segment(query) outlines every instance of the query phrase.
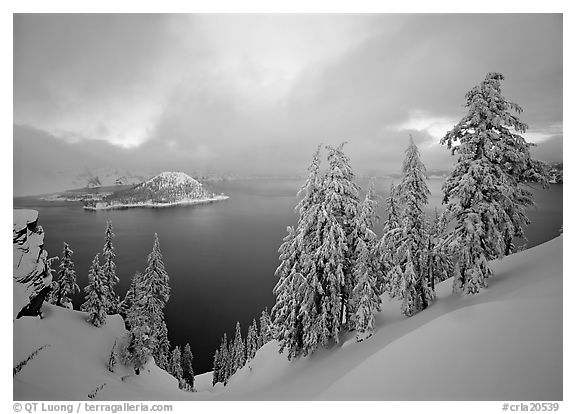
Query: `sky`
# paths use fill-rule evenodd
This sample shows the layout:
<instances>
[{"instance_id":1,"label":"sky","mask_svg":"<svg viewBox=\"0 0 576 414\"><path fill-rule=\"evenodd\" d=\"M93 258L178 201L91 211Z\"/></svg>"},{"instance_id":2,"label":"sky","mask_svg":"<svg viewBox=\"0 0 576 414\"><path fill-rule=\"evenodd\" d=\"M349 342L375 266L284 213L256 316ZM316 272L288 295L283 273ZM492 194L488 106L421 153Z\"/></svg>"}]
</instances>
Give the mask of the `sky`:
<instances>
[{"instance_id":1,"label":"sky","mask_svg":"<svg viewBox=\"0 0 576 414\"><path fill-rule=\"evenodd\" d=\"M530 127L524 138L538 145L532 150L534 157L547 161L562 161L563 134L562 103L563 85L562 14L285 14L265 15L199 14L14 14L13 93L14 195L39 194L71 188L80 175L113 171L148 174L171 170L197 175L304 175L318 144L336 145L347 140L345 148L358 175L379 175L399 172L410 133L414 136L428 170L450 170L454 161L449 150L439 144L440 139L466 113L464 94L494 71L504 74L503 95L525 109L520 118Z\"/></svg>"}]
</instances>

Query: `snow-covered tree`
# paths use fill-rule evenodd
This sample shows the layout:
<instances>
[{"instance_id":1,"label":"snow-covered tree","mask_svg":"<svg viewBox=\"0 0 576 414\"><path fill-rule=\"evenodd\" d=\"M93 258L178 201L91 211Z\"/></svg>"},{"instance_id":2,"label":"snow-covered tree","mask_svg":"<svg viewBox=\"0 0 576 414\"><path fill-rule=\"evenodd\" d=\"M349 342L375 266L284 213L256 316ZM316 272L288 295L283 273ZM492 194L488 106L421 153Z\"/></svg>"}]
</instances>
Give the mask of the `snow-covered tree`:
<instances>
[{"instance_id":1,"label":"snow-covered tree","mask_svg":"<svg viewBox=\"0 0 576 414\"><path fill-rule=\"evenodd\" d=\"M231 375L231 365L232 365L230 348L228 344L227 336L226 331L223 336L219 351L220 359L220 372L219 381L226 385L228 380Z\"/></svg>"},{"instance_id":2,"label":"snow-covered tree","mask_svg":"<svg viewBox=\"0 0 576 414\"><path fill-rule=\"evenodd\" d=\"M233 344L232 353L232 371L231 375L233 375L236 371L244 366L246 361L245 354L245 348L244 343L241 332L241 327L239 322L237 322L236 327L235 336Z\"/></svg>"},{"instance_id":3,"label":"snow-covered tree","mask_svg":"<svg viewBox=\"0 0 576 414\"><path fill-rule=\"evenodd\" d=\"M184 348L182 352L181 360L182 370L182 377L186 385L187 390L192 391L194 390L194 380L193 359L193 355L189 343L187 343Z\"/></svg>"},{"instance_id":4,"label":"snow-covered tree","mask_svg":"<svg viewBox=\"0 0 576 414\"><path fill-rule=\"evenodd\" d=\"M86 292L85 301L81 306L81 310L88 313L88 322L98 327L106 323L106 311L108 308L108 304L107 300L108 296L107 287L99 262L99 254L96 254L89 269L88 284L84 289L85 294Z\"/></svg>"},{"instance_id":5,"label":"snow-covered tree","mask_svg":"<svg viewBox=\"0 0 576 414\"><path fill-rule=\"evenodd\" d=\"M67 243L64 243L62 258L60 262L57 281L53 283L54 289L52 295L51 294L52 301L56 306L68 307L72 308L72 301L70 296L81 291L76 281L76 274L74 268L74 264L72 260L72 256L73 252Z\"/></svg>"},{"instance_id":6,"label":"snow-covered tree","mask_svg":"<svg viewBox=\"0 0 576 414\"><path fill-rule=\"evenodd\" d=\"M328 147L328 170L320 174L319 148L316 152L309 170L309 175L299 194L302 198L297 207L299 214L297 229L288 228L289 233L279 251L281 263L276 273L279 280L273 291L277 298L273 311L274 336L279 342L281 352L288 349L288 359L313 352L318 346L327 344L330 339L338 341L340 330L352 328L353 307L349 302L354 285L353 269L355 242L354 238L355 220L359 207L358 192L349 158L343 153L343 144L336 148Z\"/></svg>"},{"instance_id":7,"label":"snow-covered tree","mask_svg":"<svg viewBox=\"0 0 576 414\"><path fill-rule=\"evenodd\" d=\"M520 106L505 99L501 92L501 83L504 78L500 73L488 73L485 79L466 94L466 106L469 112L440 140L458 156L456 165L443 186L446 221L452 221L455 229L443 239L443 245L451 252L455 262L454 281L454 290L472 294L487 286L487 279L493 273L487 261L502 257L512 251L514 238L524 238L523 227L530 223L524 209L534 204L533 195L524 184L528 182L545 182L546 174L542 163L531 158L530 146L521 135L528 128L515 113L519 114L522 110Z\"/></svg>"},{"instance_id":8,"label":"snow-covered tree","mask_svg":"<svg viewBox=\"0 0 576 414\"><path fill-rule=\"evenodd\" d=\"M445 224L441 221L437 208L435 208L434 215L429 225L428 233L427 256L426 268L428 273L427 277L432 291L435 291L436 284L445 280L452 276L453 272L453 265L449 255L442 246L441 241L445 233Z\"/></svg>"},{"instance_id":9,"label":"snow-covered tree","mask_svg":"<svg viewBox=\"0 0 576 414\"><path fill-rule=\"evenodd\" d=\"M249 360L253 359L258 349L259 349L258 344L258 331L257 324L255 319L254 319L248 330L246 340L246 359Z\"/></svg>"},{"instance_id":10,"label":"snow-covered tree","mask_svg":"<svg viewBox=\"0 0 576 414\"><path fill-rule=\"evenodd\" d=\"M152 251L148 257L148 263L144 274L136 274L132 281L130 297L125 302L131 302L127 315L127 321L131 334L131 343L128 349L133 355L132 359L136 372L153 356L157 357L161 364L165 364L166 354L166 345L169 345L163 311L165 305L169 298L170 288L168 284L169 278L164 268L163 260L159 245L158 237L155 233L155 239Z\"/></svg>"},{"instance_id":11,"label":"snow-covered tree","mask_svg":"<svg viewBox=\"0 0 576 414\"><path fill-rule=\"evenodd\" d=\"M326 327L332 338L338 342L340 329L351 327L350 318L353 314L353 307L348 303L354 287L353 265L355 260L354 253L356 242L354 238L355 221L359 208L358 187L354 181L354 174L351 167L349 158L343 152L344 143L335 148L328 146L328 161L329 167L324 178L324 185L325 199L321 211L320 223L322 235L322 242L317 252L319 259L319 264L323 265L321 282L324 293L323 298L324 304L321 317L327 321Z\"/></svg>"},{"instance_id":12,"label":"snow-covered tree","mask_svg":"<svg viewBox=\"0 0 576 414\"><path fill-rule=\"evenodd\" d=\"M162 319L159 330L156 334L157 340L156 338L155 345L153 351L153 355L156 365L163 370L167 370L168 368L170 357L170 351L171 345L168 336L168 332L165 320Z\"/></svg>"},{"instance_id":13,"label":"snow-covered tree","mask_svg":"<svg viewBox=\"0 0 576 414\"><path fill-rule=\"evenodd\" d=\"M420 158L418 149L411 135L402 169L403 175L398 190L403 207L402 214L402 235L397 251L397 261L402 271L402 278L410 278L415 277L414 285L411 280L402 282L402 286L410 288L400 292L403 301L415 304L406 309L410 309L410 315L427 307L435 295L428 281L427 258L428 235L424 208L427 204L430 192L426 183L425 167ZM409 259L413 262L409 273L408 271ZM405 295L417 295L407 300Z\"/></svg>"},{"instance_id":14,"label":"snow-covered tree","mask_svg":"<svg viewBox=\"0 0 576 414\"><path fill-rule=\"evenodd\" d=\"M374 255L376 250L377 238L372 229L377 219L375 210L377 205L374 193L374 185L371 180L368 187L366 196L360 208L360 213L356 222L356 259L354 265L354 276L355 284L350 302L355 310L354 323L357 341L361 341L371 336L375 328L375 321L374 314L380 310L381 301L378 289L378 267Z\"/></svg>"},{"instance_id":15,"label":"snow-covered tree","mask_svg":"<svg viewBox=\"0 0 576 414\"><path fill-rule=\"evenodd\" d=\"M103 263L102 266L102 270L107 287L109 308L107 309L108 314L114 314L118 312L119 297L114 291L116 284L120 281L116 274L116 265L114 261L115 257L114 247L112 243L112 238L115 236L113 232L112 221L107 221L105 233L105 241L102 252Z\"/></svg>"},{"instance_id":16,"label":"snow-covered tree","mask_svg":"<svg viewBox=\"0 0 576 414\"><path fill-rule=\"evenodd\" d=\"M421 310L420 293L418 289L419 280L414 269L414 262L411 255L411 250L406 250L406 266L403 272L401 288L403 292L401 308L402 313L407 316L411 316Z\"/></svg>"},{"instance_id":17,"label":"snow-covered tree","mask_svg":"<svg viewBox=\"0 0 576 414\"><path fill-rule=\"evenodd\" d=\"M168 301L170 292L169 277L165 269L159 243L158 235L155 232L152 252L148 255L147 265L143 277L142 290L145 294L151 296L149 305L154 307L154 311L161 312Z\"/></svg>"},{"instance_id":18,"label":"snow-covered tree","mask_svg":"<svg viewBox=\"0 0 576 414\"><path fill-rule=\"evenodd\" d=\"M180 347L176 346L173 350L171 356L169 364L169 373L178 380L180 389L182 389L184 384L183 379L183 373Z\"/></svg>"},{"instance_id":19,"label":"snow-covered tree","mask_svg":"<svg viewBox=\"0 0 576 414\"><path fill-rule=\"evenodd\" d=\"M401 298L401 283L402 271L398 257L397 252L398 247L402 238L403 230L402 222L401 218L402 212L400 203L398 199L398 191L394 184L391 184L389 195L385 201L386 205L387 217L383 227L383 235L377 246L377 253L380 269L379 292L387 292L393 298Z\"/></svg>"},{"instance_id":20,"label":"snow-covered tree","mask_svg":"<svg viewBox=\"0 0 576 414\"><path fill-rule=\"evenodd\" d=\"M267 343L273 338L272 325L271 319L267 307L261 312L260 319L260 334L262 338L262 345Z\"/></svg>"},{"instance_id":21,"label":"snow-covered tree","mask_svg":"<svg viewBox=\"0 0 576 414\"><path fill-rule=\"evenodd\" d=\"M138 282L142 279L142 272L137 271L132 278L131 283L127 291L123 300L119 303L118 307L118 311L120 315L122 315L127 320L126 316L128 312L135 300L136 291Z\"/></svg>"},{"instance_id":22,"label":"snow-covered tree","mask_svg":"<svg viewBox=\"0 0 576 414\"><path fill-rule=\"evenodd\" d=\"M222 372L221 358L220 354L219 349L216 349L213 359L213 369L212 384L213 386L217 383L221 381L221 370Z\"/></svg>"}]
</instances>

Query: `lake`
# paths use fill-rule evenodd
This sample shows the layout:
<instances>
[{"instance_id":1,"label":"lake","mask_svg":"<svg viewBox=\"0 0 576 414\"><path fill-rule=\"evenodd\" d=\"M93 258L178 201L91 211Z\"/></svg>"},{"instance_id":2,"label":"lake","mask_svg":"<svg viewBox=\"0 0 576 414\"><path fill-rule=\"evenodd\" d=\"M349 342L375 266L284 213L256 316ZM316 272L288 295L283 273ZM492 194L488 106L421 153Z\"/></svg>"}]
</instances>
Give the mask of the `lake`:
<instances>
[{"instance_id":1,"label":"lake","mask_svg":"<svg viewBox=\"0 0 576 414\"><path fill-rule=\"evenodd\" d=\"M284 179L257 180L235 180L209 185L215 192L223 192L230 196L228 200L210 204L157 209L140 209L97 211L85 211L79 203L49 202L32 197L13 198L14 208L32 208L39 211L39 223L46 230L45 247L50 256L61 256L63 242L69 243L74 253L73 258L80 288L86 287L88 269L95 254L101 251L104 241L105 222L109 220L113 221L117 271L120 281L116 291L123 297L134 273L145 269L147 257L152 248L154 232L158 233L166 269L170 277L171 296L165 311L171 345L183 345L189 341L195 357L194 366L196 374L211 370L213 354L226 330L229 339L234 335L236 320L241 322L244 337L251 318L258 318L263 307L271 308L274 303L273 288L276 282L274 272L279 263L277 251L285 235L287 225L296 225L297 217L293 209L297 202L296 192L304 180ZM552 185L547 190L534 190L537 207L528 210L532 222L526 232L529 247L542 243L558 235L562 224L562 185ZM428 182L431 194L428 212L441 205L441 187L443 180L432 179ZM390 187L390 179L378 179L375 188L383 200ZM74 308L79 309L84 294L74 296ZM382 199L379 207L379 216L385 217ZM375 231L381 234L381 222ZM367 182L361 180L360 184L364 189Z\"/></svg>"}]
</instances>

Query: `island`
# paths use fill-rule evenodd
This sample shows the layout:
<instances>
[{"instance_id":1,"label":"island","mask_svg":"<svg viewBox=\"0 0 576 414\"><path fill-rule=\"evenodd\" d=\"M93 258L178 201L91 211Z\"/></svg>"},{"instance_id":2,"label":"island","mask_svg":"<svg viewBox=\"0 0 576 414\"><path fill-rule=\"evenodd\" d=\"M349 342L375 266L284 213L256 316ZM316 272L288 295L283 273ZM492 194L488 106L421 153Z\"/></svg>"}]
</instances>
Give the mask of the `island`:
<instances>
[{"instance_id":1,"label":"island","mask_svg":"<svg viewBox=\"0 0 576 414\"><path fill-rule=\"evenodd\" d=\"M185 205L209 203L228 199L229 197L223 194L216 194L205 189L201 183L183 172L163 172L137 185L109 194L99 200L85 200L83 209L92 210L102 210L136 208L142 207L157 208Z\"/></svg>"}]
</instances>

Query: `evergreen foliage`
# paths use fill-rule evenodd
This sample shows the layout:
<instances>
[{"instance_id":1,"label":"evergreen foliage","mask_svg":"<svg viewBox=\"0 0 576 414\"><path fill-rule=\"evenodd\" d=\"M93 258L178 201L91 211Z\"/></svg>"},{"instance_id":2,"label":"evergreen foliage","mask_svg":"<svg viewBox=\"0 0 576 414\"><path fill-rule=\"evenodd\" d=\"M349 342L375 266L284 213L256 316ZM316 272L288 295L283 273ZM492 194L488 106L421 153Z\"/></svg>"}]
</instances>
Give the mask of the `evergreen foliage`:
<instances>
[{"instance_id":1,"label":"evergreen foliage","mask_svg":"<svg viewBox=\"0 0 576 414\"><path fill-rule=\"evenodd\" d=\"M401 298L401 293L402 271L397 253L397 249L402 238L403 230L401 219L402 212L400 203L398 199L398 188L391 184L389 195L386 200L386 209L388 216L383 227L383 235L377 246L378 261L380 265L379 279L379 292L387 292L393 298Z\"/></svg>"},{"instance_id":2,"label":"evergreen foliage","mask_svg":"<svg viewBox=\"0 0 576 414\"><path fill-rule=\"evenodd\" d=\"M237 322L236 327L235 336L232 349L232 371L230 375L232 375L238 370L244 366L246 362L244 340L243 342L240 324L241 323Z\"/></svg>"},{"instance_id":3,"label":"evergreen foliage","mask_svg":"<svg viewBox=\"0 0 576 414\"><path fill-rule=\"evenodd\" d=\"M419 151L410 135L410 143L407 149L402 171L403 175L398 188L402 205L402 234L399 245L396 251L396 258L402 272L402 279L400 296L403 302L402 310L405 315L410 316L419 311L425 309L435 296L428 281L427 257L428 237L424 208L428 202L429 190L426 183L425 167L420 158ZM406 295L414 295L408 299Z\"/></svg>"},{"instance_id":4,"label":"evergreen foliage","mask_svg":"<svg viewBox=\"0 0 576 414\"><path fill-rule=\"evenodd\" d=\"M64 242L63 252L59 267L58 276L58 280L53 284L54 288L51 298L51 302L56 305L59 306L72 308L72 299L69 297L81 291L77 283L76 274L74 268L74 264L72 260L72 256L73 252L70 248L68 244Z\"/></svg>"},{"instance_id":5,"label":"evergreen foliage","mask_svg":"<svg viewBox=\"0 0 576 414\"><path fill-rule=\"evenodd\" d=\"M485 79L466 94L466 106L469 112L440 140L458 156L456 165L443 186L443 203L448 204L445 213L445 221L454 223L455 230L444 237L442 244L452 254L454 261L454 290L472 294L487 286L487 280L492 273L487 261L512 253L514 237L524 239L523 227L530 223L524 209L534 204L533 195L523 183L532 182L545 183L546 173L542 163L531 158L530 146L521 135L528 127L516 116L523 111L520 106L505 99L501 92L501 83L504 78L500 73L488 73Z\"/></svg>"},{"instance_id":6,"label":"evergreen foliage","mask_svg":"<svg viewBox=\"0 0 576 414\"><path fill-rule=\"evenodd\" d=\"M83 291L86 293L85 300L81 307L81 310L88 313L88 322L98 327L106 323L106 311L109 305L107 301L108 297L107 285L104 279L104 275L99 264L99 254L96 254L89 269L88 284Z\"/></svg>"},{"instance_id":7,"label":"evergreen foliage","mask_svg":"<svg viewBox=\"0 0 576 414\"><path fill-rule=\"evenodd\" d=\"M113 314L118 313L119 298L114 289L119 280L116 274L116 265L114 261L115 256L114 247L112 243L112 240L114 236L113 229L111 221L107 221L105 233L105 241L102 252L102 257L104 262L102 265L102 271L104 275L104 279L107 286L108 296L107 300L109 305L108 314Z\"/></svg>"},{"instance_id":8,"label":"evergreen foliage","mask_svg":"<svg viewBox=\"0 0 576 414\"><path fill-rule=\"evenodd\" d=\"M194 379L193 360L193 356L189 342L185 346L181 356L182 374L183 381L186 385L186 389L190 391L194 391Z\"/></svg>"},{"instance_id":9,"label":"evergreen foliage","mask_svg":"<svg viewBox=\"0 0 576 414\"><path fill-rule=\"evenodd\" d=\"M359 216L357 220L356 238L357 242L356 249L356 260L354 266L354 272L355 286L352 293L352 303L355 309L354 322L357 340L361 341L371 336L375 328L375 321L374 314L380 311L381 298L378 289L378 267L374 255L376 251L377 238L372 229L377 219L375 210L377 205L374 193L374 185L371 180L368 187L366 196L361 206Z\"/></svg>"}]
</instances>

